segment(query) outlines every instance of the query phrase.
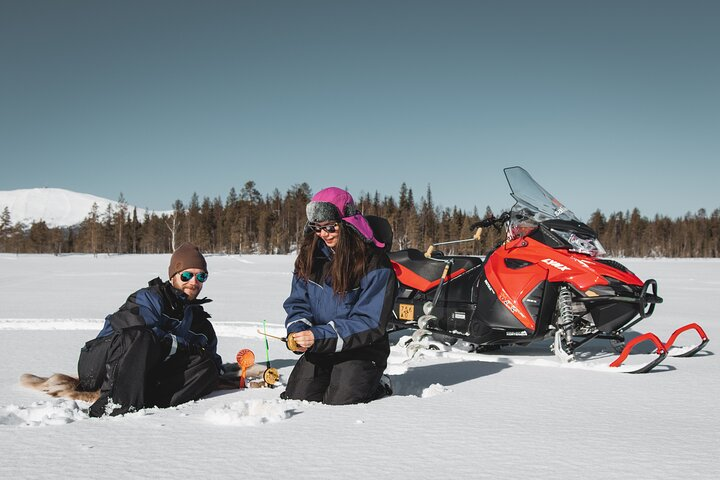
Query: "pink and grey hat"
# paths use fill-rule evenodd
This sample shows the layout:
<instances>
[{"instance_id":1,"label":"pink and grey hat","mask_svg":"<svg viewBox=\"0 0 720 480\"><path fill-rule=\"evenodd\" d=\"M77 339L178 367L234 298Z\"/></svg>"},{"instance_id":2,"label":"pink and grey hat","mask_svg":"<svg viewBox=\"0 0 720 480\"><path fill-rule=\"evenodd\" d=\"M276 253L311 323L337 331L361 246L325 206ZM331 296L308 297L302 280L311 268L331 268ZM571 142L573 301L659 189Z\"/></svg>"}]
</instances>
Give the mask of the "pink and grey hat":
<instances>
[{"instance_id":1,"label":"pink and grey hat","mask_svg":"<svg viewBox=\"0 0 720 480\"><path fill-rule=\"evenodd\" d=\"M376 239L371 228L366 220L360 212L356 209L354 201L350 193L342 189L335 187L328 187L316 193L306 207L306 213L309 223L318 223L332 221L342 221L346 223L358 233L368 243L372 242L380 248L384 247L384 243Z\"/></svg>"}]
</instances>

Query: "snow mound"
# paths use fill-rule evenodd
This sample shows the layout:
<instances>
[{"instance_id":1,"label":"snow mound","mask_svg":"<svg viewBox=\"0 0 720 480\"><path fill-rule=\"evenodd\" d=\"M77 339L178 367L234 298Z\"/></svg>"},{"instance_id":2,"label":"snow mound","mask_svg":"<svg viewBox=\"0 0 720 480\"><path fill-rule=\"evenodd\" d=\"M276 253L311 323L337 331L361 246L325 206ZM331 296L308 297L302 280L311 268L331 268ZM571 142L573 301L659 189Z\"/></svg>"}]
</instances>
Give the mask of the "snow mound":
<instances>
[{"instance_id":1,"label":"snow mound","mask_svg":"<svg viewBox=\"0 0 720 480\"><path fill-rule=\"evenodd\" d=\"M76 401L64 399L57 399L48 401L36 402L27 407L23 406L11 405L0 407L0 426L38 426L59 425L71 423L75 421L89 418L86 412L82 410Z\"/></svg>"},{"instance_id":2,"label":"snow mound","mask_svg":"<svg viewBox=\"0 0 720 480\"><path fill-rule=\"evenodd\" d=\"M431 385L423 390L421 397L426 398L432 397L450 392L452 392L452 390L440 384L435 383Z\"/></svg>"},{"instance_id":3,"label":"snow mound","mask_svg":"<svg viewBox=\"0 0 720 480\"><path fill-rule=\"evenodd\" d=\"M297 402L290 402L278 399L273 400L260 400L240 401L217 408L210 409L205 414L205 418L212 423L222 425L229 425L252 426L281 421L290 418L293 414L297 406Z\"/></svg>"}]
</instances>

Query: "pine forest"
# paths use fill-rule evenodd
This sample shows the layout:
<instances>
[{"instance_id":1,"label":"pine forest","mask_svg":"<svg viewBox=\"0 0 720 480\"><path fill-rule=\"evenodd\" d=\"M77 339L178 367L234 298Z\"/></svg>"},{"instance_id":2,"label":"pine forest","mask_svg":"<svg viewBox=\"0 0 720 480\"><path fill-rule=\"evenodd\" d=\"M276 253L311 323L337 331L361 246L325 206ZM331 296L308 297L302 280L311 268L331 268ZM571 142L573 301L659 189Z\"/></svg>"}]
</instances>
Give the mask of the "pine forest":
<instances>
[{"instance_id":1,"label":"pine forest","mask_svg":"<svg viewBox=\"0 0 720 480\"><path fill-rule=\"evenodd\" d=\"M305 228L305 206L313 194L307 183L296 184L283 194L276 189L270 195L262 195L249 180L239 192L232 188L226 198L199 197L195 192L186 204L181 200L175 200L171 211L161 214L147 214L139 219L135 210L130 208L121 193L117 208L110 207L101 212L95 204L81 224L71 228L50 228L42 220L28 225L13 222L9 210L5 207L0 218L0 253L87 253L96 254L167 253L184 242L192 242L209 254L285 254L293 252ZM718 257L720 253L720 208L709 214L703 209L674 219L658 215L651 219L645 218L637 208L605 215L597 209L586 222L596 231L610 257ZM357 207L364 214L384 217L391 223L394 236L392 251L414 247L423 250L433 243L472 238L471 225L486 216L501 214L490 210L467 212L454 207L441 209L434 204L430 186L418 201L412 190L402 183L398 198L366 193L357 198ZM491 228L484 230L480 240L453 244L440 249L449 254L483 255L503 242L506 233Z\"/></svg>"}]
</instances>

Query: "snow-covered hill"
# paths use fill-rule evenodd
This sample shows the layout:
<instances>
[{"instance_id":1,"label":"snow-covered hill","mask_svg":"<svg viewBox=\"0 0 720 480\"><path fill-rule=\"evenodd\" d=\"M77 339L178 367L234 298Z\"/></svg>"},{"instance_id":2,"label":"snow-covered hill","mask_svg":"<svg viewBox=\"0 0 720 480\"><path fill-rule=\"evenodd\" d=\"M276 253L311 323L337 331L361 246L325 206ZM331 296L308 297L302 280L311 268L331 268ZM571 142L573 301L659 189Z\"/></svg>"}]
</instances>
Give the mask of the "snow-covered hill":
<instances>
[{"instance_id":1,"label":"snow-covered hill","mask_svg":"<svg viewBox=\"0 0 720 480\"><path fill-rule=\"evenodd\" d=\"M79 224L88 216L95 202L98 207L98 212L101 216L110 204L114 212L118 210L119 202L88 194L80 193L58 188L34 188L32 189L21 189L6 191L0 191L0 213L8 206L12 224L20 222L28 225L43 220L50 227L67 227ZM138 208L136 213L141 221L146 210ZM129 204L127 212L132 212L133 206Z\"/></svg>"}]
</instances>

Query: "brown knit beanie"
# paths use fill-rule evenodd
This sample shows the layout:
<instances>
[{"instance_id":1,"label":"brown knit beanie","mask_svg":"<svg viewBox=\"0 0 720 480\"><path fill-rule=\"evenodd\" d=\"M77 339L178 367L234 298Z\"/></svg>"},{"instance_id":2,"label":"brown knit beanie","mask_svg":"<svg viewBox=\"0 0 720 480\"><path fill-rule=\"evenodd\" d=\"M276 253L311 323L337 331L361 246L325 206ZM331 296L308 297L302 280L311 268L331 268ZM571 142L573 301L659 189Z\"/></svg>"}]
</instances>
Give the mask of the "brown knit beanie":
<instances>
[{"instance_id":1,"label":"brown knit beanie","mask_svg":"<svg viewBox=\"0 0 720 480\"><path fill-rule=\"evenodd\" d=\"M207 272L207 264L205 259L196 246L190 243L185 243L179 247L173 252L168 269L169 278L171 278L177 273L190 268L202 269L203 271Z\"/></svg>"}]
</instances>

